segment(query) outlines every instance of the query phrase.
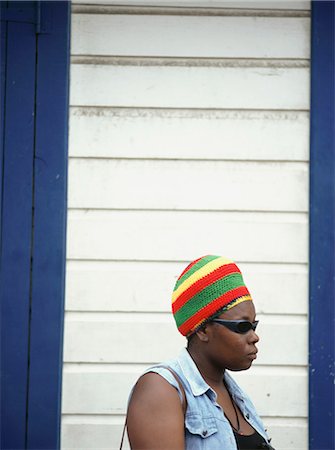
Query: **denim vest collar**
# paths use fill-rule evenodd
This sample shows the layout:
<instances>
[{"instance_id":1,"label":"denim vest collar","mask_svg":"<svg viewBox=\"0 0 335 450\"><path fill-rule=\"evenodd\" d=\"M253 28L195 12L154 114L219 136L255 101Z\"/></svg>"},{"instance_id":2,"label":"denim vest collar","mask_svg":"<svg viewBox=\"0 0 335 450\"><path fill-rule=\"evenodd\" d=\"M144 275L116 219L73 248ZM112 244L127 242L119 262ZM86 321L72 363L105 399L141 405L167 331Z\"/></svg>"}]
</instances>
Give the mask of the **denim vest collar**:
<instances>
[{"instance_id":1,"label":"denim vest collar","mask_svg":"<svg viewBox=\"0 0 335 450\"><path fill-rule=\"evenodd\" d=\"M212 389L205 381L201 375L196 365L191 356L185 347L180 353L178 359L179 364L185 377L188 381L194 396L199 396L203 394Z\"/></svg>"}]
</instances>

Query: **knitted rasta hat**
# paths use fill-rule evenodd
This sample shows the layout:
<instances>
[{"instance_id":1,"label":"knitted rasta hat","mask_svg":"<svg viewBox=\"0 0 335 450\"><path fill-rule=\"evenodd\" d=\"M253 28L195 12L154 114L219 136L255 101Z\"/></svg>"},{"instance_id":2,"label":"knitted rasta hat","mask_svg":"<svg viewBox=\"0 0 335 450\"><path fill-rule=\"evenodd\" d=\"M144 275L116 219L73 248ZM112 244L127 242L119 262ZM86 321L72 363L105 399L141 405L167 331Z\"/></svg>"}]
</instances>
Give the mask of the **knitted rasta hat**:
<instances>
[{"instance_id":1,"label":"knitted rasta hat","mask_svg":"<svg viewBox=\"0 0 335 450\"><path fill-rule=\"evenodd\" d=\"M223 257L208 255L191 262L181 274L178 279L175 286L172 297L172 309L177 326L182 335L189 336L199 329L202 325L223 312L244 301L252 300L249 292L244 283L241 272L235 263Z\"/></svg>"}]
</instances>

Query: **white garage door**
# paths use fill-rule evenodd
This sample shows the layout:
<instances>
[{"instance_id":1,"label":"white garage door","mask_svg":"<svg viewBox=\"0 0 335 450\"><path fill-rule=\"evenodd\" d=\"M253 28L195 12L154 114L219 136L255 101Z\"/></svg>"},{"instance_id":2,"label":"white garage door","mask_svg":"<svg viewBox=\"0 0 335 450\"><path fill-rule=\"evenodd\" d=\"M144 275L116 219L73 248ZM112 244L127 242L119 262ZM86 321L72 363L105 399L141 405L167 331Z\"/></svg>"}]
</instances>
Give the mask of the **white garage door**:
<instances>
[{"instance_id":1,"label":"white garage door","mask_svg":"<svg viewBox=\"0 0 335 450\"><path fill-rule=\"evenodd\" d=\"M239 263L254 298L260 321L260 355L252 370L235 375L252 397L268 428L276 449L307 449L307 372L308 196L310 12L308 2L159 2L138 1L122 6L74 3L72 19L70 138L66 312L64 354L62 449L118 449L129 388L147 365L175 356L185 341L177 332L170 313L170 297L175 279L187 262L204 254L224 254Z\"/></svg>"}]
</instances>

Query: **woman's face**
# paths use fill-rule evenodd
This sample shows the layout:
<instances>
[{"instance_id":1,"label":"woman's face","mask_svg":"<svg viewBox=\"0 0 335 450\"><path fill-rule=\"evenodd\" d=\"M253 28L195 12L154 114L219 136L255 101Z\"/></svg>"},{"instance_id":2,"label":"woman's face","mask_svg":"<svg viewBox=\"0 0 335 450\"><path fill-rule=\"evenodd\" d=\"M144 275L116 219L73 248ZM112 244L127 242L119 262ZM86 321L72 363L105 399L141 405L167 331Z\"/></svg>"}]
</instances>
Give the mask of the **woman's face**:
<instances>
[{"instance_id":1,"label":"woman's face","mask_svg":"<svg viewBox=\"0 0 335 450\"><path fill-rule=\"evenodd\" d=\"M209 356L215 364L233 371L245 370L249 368L256 357L257 350L256 343L260 340L255 331L251 330L244 334L237 333L220 324L212 322L206 327L210 345L208 346ZM255 309L252 301L245 301L218 316L218 318L226 320L246 320L251 322L255 322Z\"/></svg>"}]
</instances>

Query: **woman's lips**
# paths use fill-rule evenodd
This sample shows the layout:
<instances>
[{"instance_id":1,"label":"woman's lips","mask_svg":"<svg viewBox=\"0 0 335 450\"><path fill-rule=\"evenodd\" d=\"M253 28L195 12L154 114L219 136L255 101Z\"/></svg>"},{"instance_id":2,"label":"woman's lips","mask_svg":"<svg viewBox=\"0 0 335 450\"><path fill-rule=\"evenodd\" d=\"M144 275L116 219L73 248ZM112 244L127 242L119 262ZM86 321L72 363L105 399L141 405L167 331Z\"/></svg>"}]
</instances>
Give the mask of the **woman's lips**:
<instances>
[{"instance_id":1,"label":"woman's lips","mask_svg":"<svg viewBox=\"0 0 335 450\"><path fill-rule=\"evenodd\" d=\"M252 358L250 359L255 359L257 358L257 354L258 350L255 350L255 351L248 354L248 357Z\"/></svg>"}]
</instances>

